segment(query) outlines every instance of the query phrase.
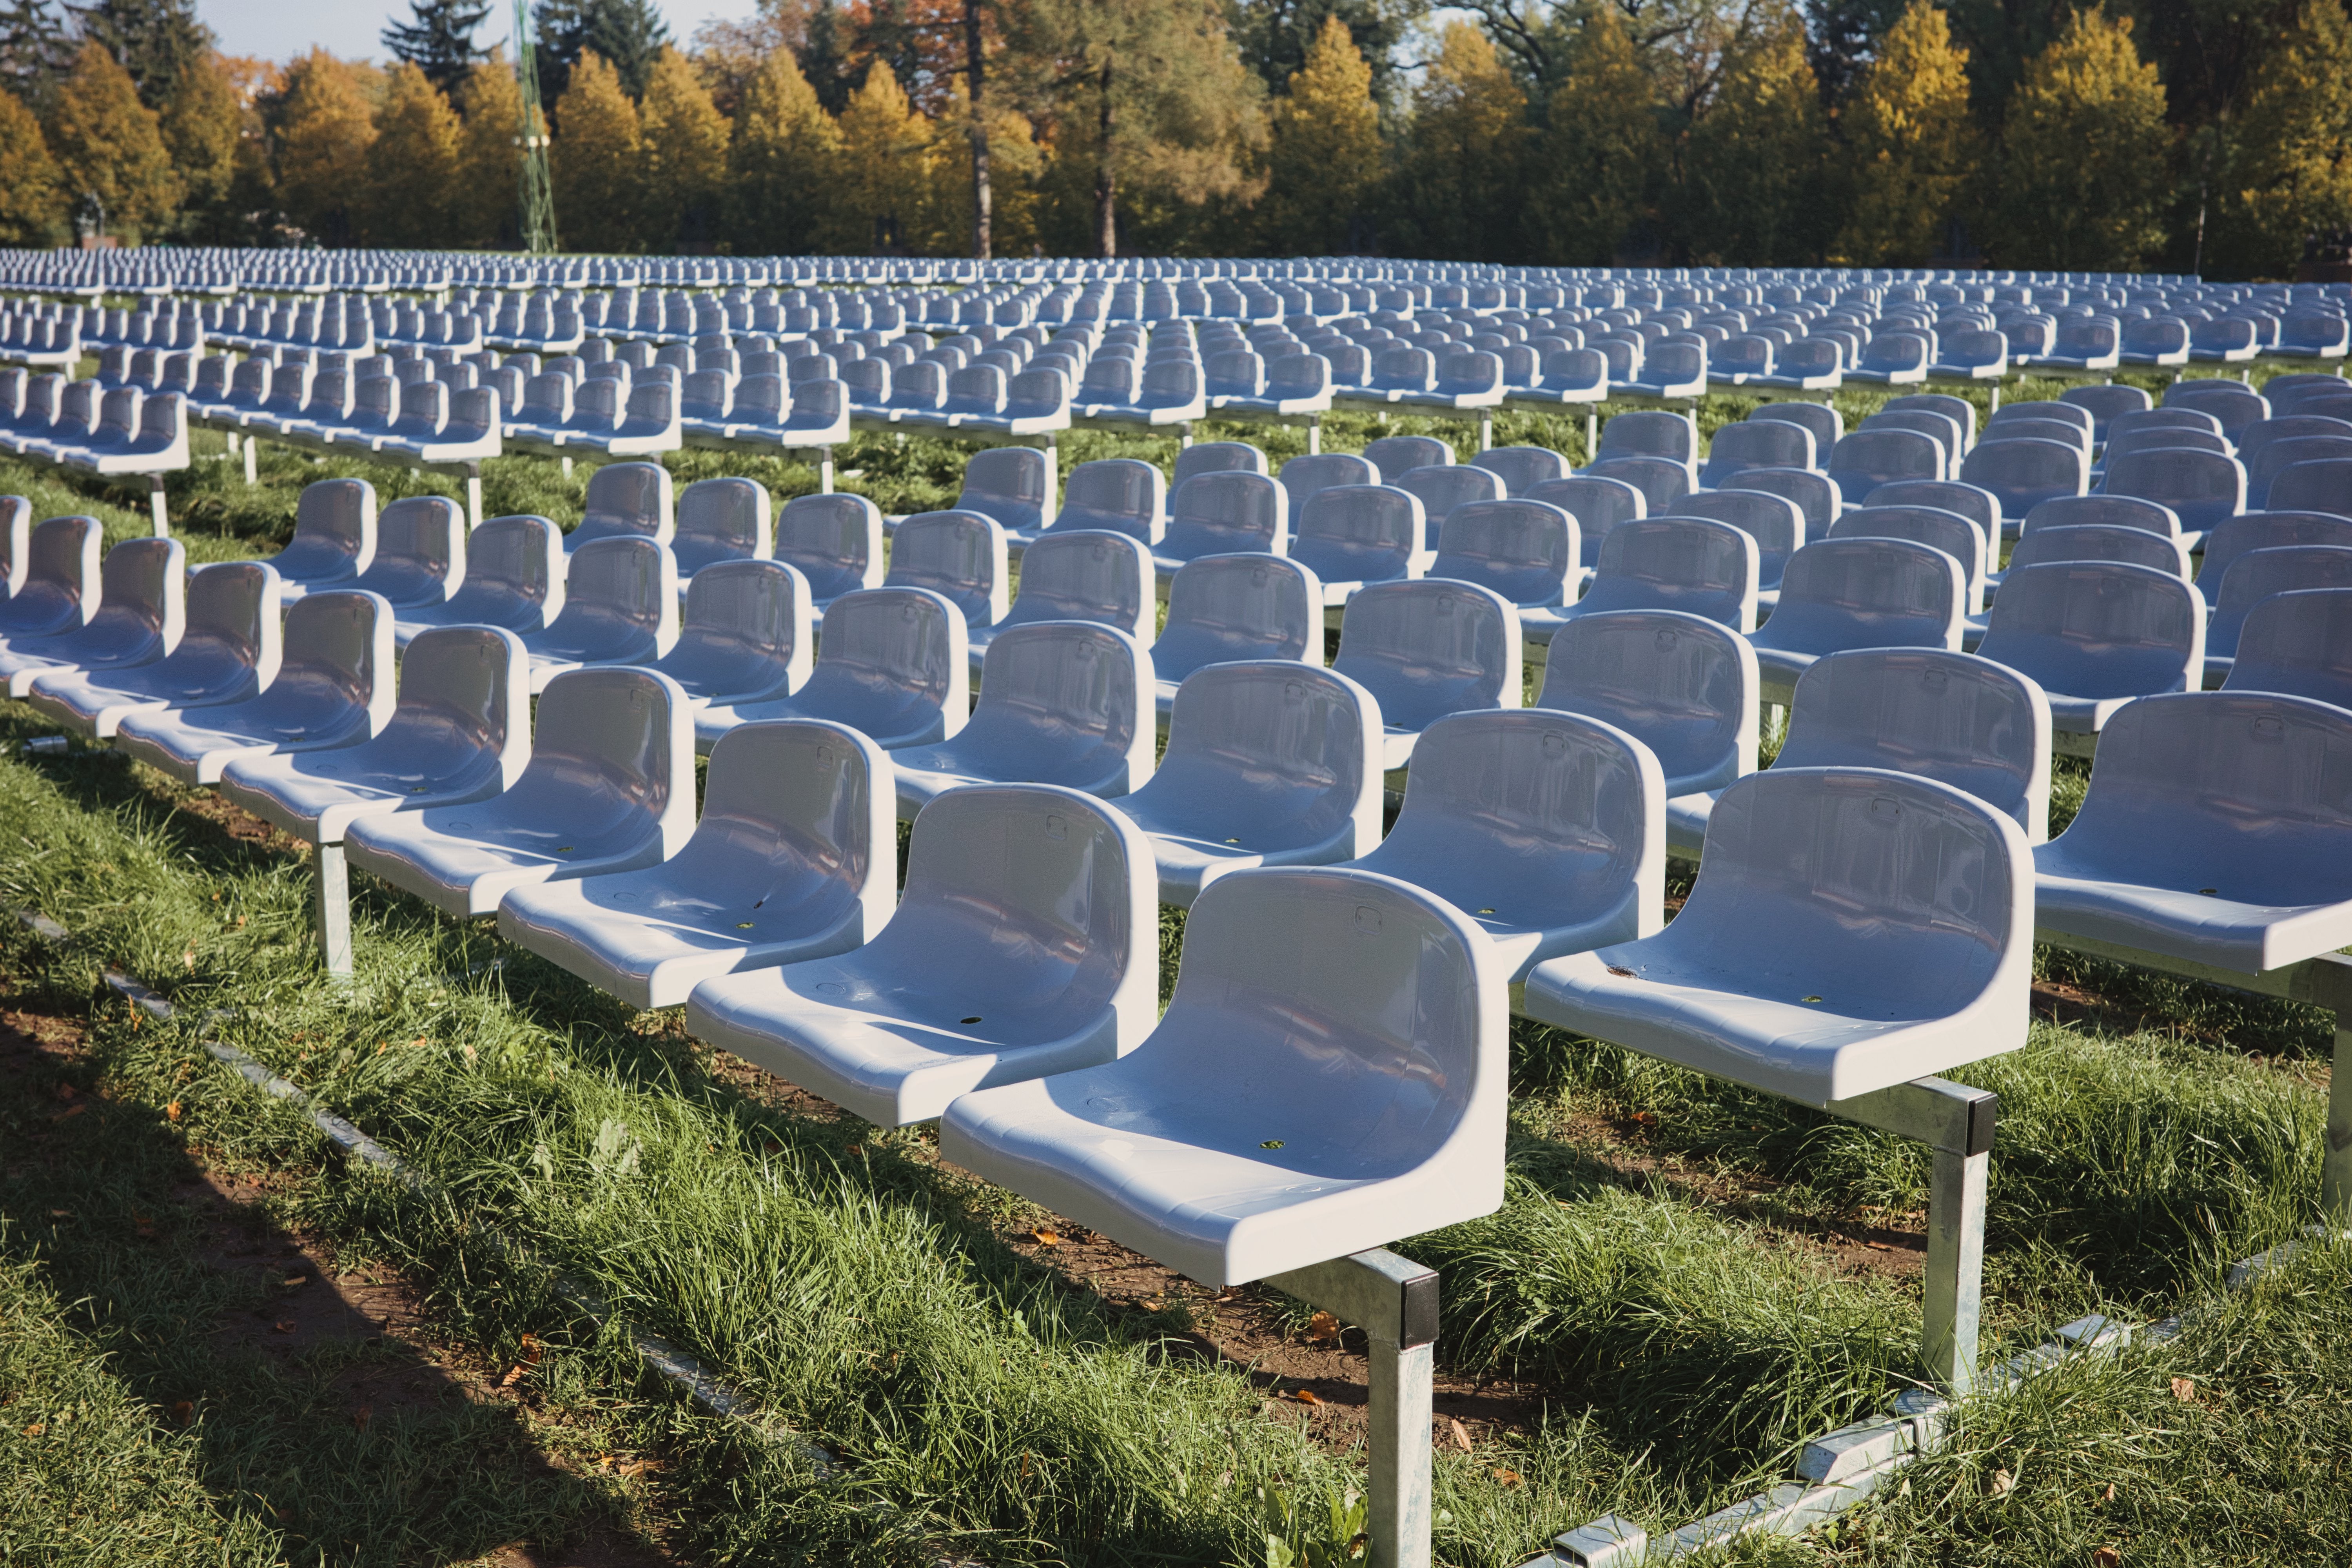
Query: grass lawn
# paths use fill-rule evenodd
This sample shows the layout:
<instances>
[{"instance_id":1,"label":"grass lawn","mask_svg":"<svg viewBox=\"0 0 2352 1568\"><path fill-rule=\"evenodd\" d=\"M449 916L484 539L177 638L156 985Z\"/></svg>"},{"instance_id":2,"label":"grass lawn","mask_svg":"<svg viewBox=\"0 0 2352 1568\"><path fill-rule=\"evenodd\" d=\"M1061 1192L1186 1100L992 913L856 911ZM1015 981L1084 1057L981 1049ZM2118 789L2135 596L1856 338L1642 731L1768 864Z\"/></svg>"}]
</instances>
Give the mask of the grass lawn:
<instances>
[{"instance_id":1,"label":"grass lawn","mask_svg":"<svg viewBox=\"0 0 2352 1568\"><path fill-rule=\"evenodd\" d=\"M321 986L309 946L306 854L212 797L91 750L22 758L41 722L22 704L0 704L0 904L45 911L78 938L68 948L0 930L0 1564L1257 1564L1349 1560L1333 1507L1360 1478L1362 1358L1270 1291L1208 1292L940 1162L929 1130L877 1131L685 1036L678 1013L635 1014L470 924L355 877L358 991L348 1001ZM1987 1247L1987 1350L2006 1354L2091 1310L2141 1321L2187 1312L2183 1333L1964 1407L1952 1445L1873 1503L1798 1541L1743 1544L1735 1562L1935 1564L2340 1563L2352 1539L2352 1248L2316 1244L2246 1290L2225 1289L2225 1269L2315 1220L2330 1032L2309 1010L2046 954L2029 1047L1956 1076L2000 1093ZM1435 1440L1441 1563L1505 1568L1609 1510L1666 1531L1781 1479L1804 1439L1877 1409L1913 1375L1927 1162L1919 1147L1525 1022L1516 1026L1510 1185L1496 1215L1397 1245L1445 1279ZM454 482L264 447L257 487L200 435L198 466L172 482L172 515L194 561L265 555L286 539L301 483L355 471L387 499ZM302 1119L218 1067L197 1042L213 1008L217 1031L433 1178L416 1192L346 1161ZM839 453L845 483L898 512L951 500L962 452L943 441L863 437ZM685 1345L758 1402L763 1424L709 1415L642 1372L623 1325ZM144 494L0 461L0 490L104 519L110 541L145 531ZM577 519L585 476L520 458L488 465L486 510ZM679 479L744 471L784 497L816 488L806 465L688 452L671 464ZM110 961L174 997L179 1021L157 1024L99 984ZM1175 441L1077 433L1062 458L1172 457ZM1583 421L1507 415L1495 438L1579 447ZM599 1327L553 1289L559 1273L593 1284L619 1313ZM1353 450L1380 428L1354 415L1327 422L1327 446ZM2079 804L2085 770L2063 763L2053 828ZM1215 428L1289 456L1304 432ZM1709 428L1752 405L1719 396L1702 408ZM1401 418L1390 427L1462 437L1467 427ZM1880 397L1842 395L1850 425ZM1166 981L1181 922L1166 911Z\"/></svg>"}]
</instances>

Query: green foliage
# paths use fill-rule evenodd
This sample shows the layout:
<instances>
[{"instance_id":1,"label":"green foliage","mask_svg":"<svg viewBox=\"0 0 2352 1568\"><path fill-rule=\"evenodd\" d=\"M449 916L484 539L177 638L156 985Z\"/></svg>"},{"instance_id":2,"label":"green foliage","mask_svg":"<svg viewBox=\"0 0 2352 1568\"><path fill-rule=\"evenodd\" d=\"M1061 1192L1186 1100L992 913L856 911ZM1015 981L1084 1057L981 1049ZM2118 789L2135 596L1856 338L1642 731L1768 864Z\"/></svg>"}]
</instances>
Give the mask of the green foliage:
<instances>
[{"instance_id":1,"label":"green foliage","mask_svg":"<svg viewBox=\"0 0 2352 1568\"><path fill-rule=\"evenodd\" d=\"M1484 31L1457 19L1445 26L1438 53L1412 98L1412 114L1391 184L1388 246L1395 254L1488 261L1516 261L1523 253L1520 187L1529 140L1525 95Z\"/></svg>"},{"instance_id":2,"label":"green foliage","mask_svg":"<svg viewBox=\"0 0 2352 1568\"><path fill-rule=\"evenodd\" d=\"M1543 229L1539 247L1546 261L1569 266L1611 266L1647 224L1664 171L1664 153L1653 79L1639 58L1615 8L1596 7L1580 30L1563 80L1552 96L1538 163L1538 197L1529 221Z\"/></svg>"},{"instance_id":3,"label":"green foliage","mask_svg":"<svg viewBox=\"0 0 2352 1568\"><path fill-rule=\"evenodd\" d=\"M1285 80L1283 94L1273 102L1268 187L1255 212L1262 241L1269 251L1312 255L1338 253L1359 247L1369 198L1381 173L1382 156L1371 66L1343 22L1332 14L1308 48L1301 68Z\"/></svg>"},{"instance_id":4,"label":"green foliage","mask_svg":"<svg viewBox=\"0 0 2352 1568\"><path fill-rule=\"evenodd\" d=\"M2165 92L2155 64L2143 60L2133 39L2133 21L2095 8L2075 11L2057 41L2033 59L2007 109L2000 159L1987 169L1996 184L1986 198L1988 251L2001 266L2126 270L2137 265L2163 238L2159 219L2165 194Z\"/></svg>"},{"instance_id":5,"label":"green foliage","mask_svg":"<svg viewBox=\"0 0 2352 1568\"><path fill-rule=\"evenodd\" d=\"M460 89L482 52L475 44L475 34L491 11L489 0L410 0L410 20L387 22L380 39L397 59L417 67L443 93L455 94Z\"/></svg>"},{"instance_id":6,"label":"green foliage","mask_svg":"<svg viewBox=\"0 0 2352 1568\"><path fill-rule=\"evenodd\" d=\"M2231 272L2274 278L2290 276L2308 236L2352 227L2352 22L2336 0L2309 0L2280 39L2229 139L2231 146L2209 247L2217 261Z\"/></svg>"}]
</instances>

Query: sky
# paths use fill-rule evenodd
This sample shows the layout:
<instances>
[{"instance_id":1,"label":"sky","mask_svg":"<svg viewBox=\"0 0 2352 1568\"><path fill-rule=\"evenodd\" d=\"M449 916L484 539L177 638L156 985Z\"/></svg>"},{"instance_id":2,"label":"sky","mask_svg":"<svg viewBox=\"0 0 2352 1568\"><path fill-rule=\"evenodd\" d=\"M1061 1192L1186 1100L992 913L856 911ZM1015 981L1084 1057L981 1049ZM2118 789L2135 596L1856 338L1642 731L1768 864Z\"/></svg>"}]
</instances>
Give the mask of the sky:
<instances>
[{"instance_id":1,"label":"sky","mask_svg":"<svg viewBox=\"0 0 2352 1568\"><path fill-rule=\"evenodd\" d=\"M389 18L408 18L406 0L198 0L198 16L218 35L223 53L282 60L320 46L341 58L387 58L379 37ZM706 19L748 17L757 11L755 0L658 0L674 37L684 43ZM494 0L493 15L486 20L478 36L484 45L504 39L512 29L512 0Z\"/></svg>"}]
</instances>

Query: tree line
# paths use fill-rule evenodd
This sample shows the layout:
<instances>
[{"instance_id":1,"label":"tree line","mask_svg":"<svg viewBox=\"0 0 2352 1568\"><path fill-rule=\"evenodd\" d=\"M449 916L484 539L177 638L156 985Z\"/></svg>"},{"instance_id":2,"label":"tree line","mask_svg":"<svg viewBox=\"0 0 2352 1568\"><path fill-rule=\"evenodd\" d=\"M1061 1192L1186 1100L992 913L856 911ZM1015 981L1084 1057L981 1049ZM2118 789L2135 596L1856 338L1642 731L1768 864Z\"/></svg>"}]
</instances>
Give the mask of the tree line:
<instances>
[{"instance_id":1,"label":"tree line","mask_svg":"<svg viewBox=\"0 0 2352 1568\"><path fill-rule=\"evenodd\" d=\"M763 0L757 16L673 39L650 0L539 0L530 17L562 244L569 250L992 254L1377 254L1532 264L1927 265L2200 269L2211 276L2284 277L2352 229L2352 26L2341 0L2152 0L2078 6L2066 0L1462 0L1436 15L1421 0ZM62 12L42 0L7 0L0 24L0 243L48 244L97 225L128 241L500 247L515 244L520 88L487 0L412 0L410 18L385 30L388 68L314 52L282 64L222 57L190 0L108 0Z\"/></svg>"}]
</instances>

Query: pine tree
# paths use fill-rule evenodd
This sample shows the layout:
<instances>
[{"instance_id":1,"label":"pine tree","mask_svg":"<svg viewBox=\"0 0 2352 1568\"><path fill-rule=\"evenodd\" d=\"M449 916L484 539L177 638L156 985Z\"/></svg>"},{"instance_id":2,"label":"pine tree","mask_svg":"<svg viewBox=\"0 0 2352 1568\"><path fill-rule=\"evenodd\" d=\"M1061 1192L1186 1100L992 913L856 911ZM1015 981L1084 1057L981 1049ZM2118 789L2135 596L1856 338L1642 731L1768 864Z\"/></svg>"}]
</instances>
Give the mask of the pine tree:
<instances>
[{"instance_id":1,"label":"pine tree","mask_svg":"<svg viewBox=\"0 0 2352 1568\"><path fill-rule=\"evenodd\" d=\"M458 143L458 181L452 221L459 244L512 249L518 245L521 149L516 144L522 99L514 69L499 49L469 70L463 89L463 123Z\"/></svg>"},{"instance_id":2,"label":"pine tree","mask_svg":"<svg viewBox=\"0 0 2352 1568\"><path fill-rule=\"evenodd\" d=\"M726 172L730 131L692 65L675 49L664 47L651 67L642 107L642 133L645 233L651 246L667 250L678 241L703 243L714 239L719 225L718 207Z\"/></svg>"},{"instance_id":3,"label":"pine tree","mask_svg":"<svg viewBox=\"0 0 2352 1568\"><path fill-rule=\"evenodd\" d=\"M2028 65L2023 80L2009 103L1996 184L1989 195L1987 250L2001 266L2128 270L2161 242L2166 157L2165 92L2154 65L2142 60L2132 37L2133 21L2095 8L2074 11L2058 39Z\"/></svg>"},{"instance_id":4,"label":"pine tree","mask_svg":"<svg viewBox=\"0 0 2352 1568\"><path fill-rule=\"evenodd\" d=\"M830 177L839 153L840 136L790 49L771 50L745 89L730 150L730 230L739 252L750 254L795 254L814 249L826 223Z\"/></svg>"},{"instance_id":5,"label":"pine tree","mask_svg":"<svg viewBox=\"0 0 2352 1568\"><path fill-rule=\"evenodd\" d=\"M643 248L637 206L642 194L640 123L637 109L624 90L617 70L595 51L583 52L557 106L551 158L554 203L572 249L624 252Z\"/></svg>"},{"instance_id":6,"label":"pine tree","mask_svg":"<svg viewBox=\"0 0 2352 1568\"><path fill-rule=\"evenodd\" d=\"M1530 216L1538 252L1549 262L1575 266L1611 266L1645 224L1662 175L1664 151L1655 82L1636 55L1615 6L1596 6L1580 28L1566 76L1552 97L1538 168L1538 196Z\"/></svg>"},{"instance_id":7,"label":"pine tree","mask_svg":"<svg viewBox=\"0 0 2352 1568\"><path fill-rule=\"evenodd\" d=\"M2308 236L2352 228L2352 26L2337 0L2308 0L2269 58L2232 137L2234 146L2209 247L2217 270L2246 276L2290 278Z\"/></svg>"},{"instance_id":8,"label":"pine tree","mask_svg":"<svg viewBox=\"0 0 2352 1568\"><path fill-rule=\"evenodd\" d=\"M1373 73L1345 23L1331 14L1273 107L1267 191L1257 209L1263 244L1273 254L1333 254L1360 247L1362 216L1381 171L1382 151L1372 89Z\"/></svg>"},{"instance_id":9,"label":"pine tree","mask_svg":"<svg viewBox=\"0 0 2352 1568\"><path fill-rule=\"evenodd\" d=\"M1946 13L1928 0L1915 0L1881 40L1875 58L1862 70L1841 118L1845 138L1846 219L1832 248L1832 260L1850 265L1917 267L1936 253L1954 207L1972 175L1974 136L1969 112L1968 52L1953 45Z\"/></svg>"},{"instance_id":10,"label":"pine tree","mask_svg":"<svg viewBox=\"0 0 2352 1568\"><path fill-rule=\"evenodd\" d=\"M1395 52L1426 8L1422 0L1240 0L1235 31L1244 62L1261 76L1268 91L1286 91L1292 78L1307 69L1310 58L1334 23L1344 28L1370 71L1369 89L1377 107L1390 105L1396 73Z\"/></svg>"},{"instance_id":11,"label":"pine tree","mask_svg":"<svg viewBox=\"0 0 2352 1568\"><path fill-rule=\"evenodd\" d=\"M181 76L194 66L216 41L214 34L196 18L194 0L98 0L87 6L66 6L79 16L84 37L100 43L127 71L137 87L140 99L152 109L162 110Z\"/></svg>"},{"instance_id":12,"label":"pine tree","mask_svg":"<svg viewBox=\"0 0 2352 1568\"><path fill-rule=\"evenodd\" d=\"M359 78L350 65L318 47L289 67L278 133L279 200L289 219L322 244L353 244L362 222L368 176L368 151L375 136L373 116Z\"/></svg>"},{"instance_id":13,"label":"pine tree","mask_svg":"<svg viewBox=\"0 0 2352 1568\"><path fill-rule=\"evenodd\" d=\"M380 40L395 58L418 67L436 89L454 97L463 87L475 62L483 57L473 37L490 11L487 0L410 0L411 21L388 23Z\"/></svg>"},{"instance_id":14,"label":"pine tree","mask_svg":"<svg viewBox=\"0 0 2352 1568\"><path fill-rule=\"evenodd\" d=\"M1687 186L1682 194L1683 238L1696 258L1733 266L1782 266L1818 260L1826 242L1824 217L1827 142L1818 86L1808 60L1801 21L1792 10L1766 14L1742 42L1726 55L1717 90L1690 135Z\"/></svg>"},{"instance_id":15,"label":"pine tree","mask_svg":"<svg viewBox=\"0 0 2352 1568\"><path fill-rule=\"evenodd\" d=\"M70 72L59 85L51 106L46 138L58 166L67 205L76 208L93 196L103 210L108 231L136 240L159 232L173 215L179 193L154 111L142 103L131 76L95 37L86 38Z\"/></svg>"},{"instance_id":16,"label":"pine tree","mask_svg":"<svg viewBox=\"0 0 2352 1568\"><path fill-rule=\"evenodd\" d=\"M593 52L615 71L625 93L634 100L641 99L656 56L670 40L667 27L651 0L540 0L533 12L538 71L544 102L551 109L568 89L571 71L585 52Z\"/></svg>"},{"instance_id":17,"label":"pine tree","mask_svg":"<svg viewBox=\"0 0 2352 1568\"><path fill-rule=\"evenodd\" d=\"M375 121L375 136L367 153L367 236L373 245L408 247L444 245L451 238L459 166L457 119L445 95L415 63L404 60L391 71L388 92Z\"/></svg>"},{"instance_id":18,"label":"pine tree","mask_svg":"<svg viewBox=\"0 0 2352 1568\"><path fill-rule=\"evenodd\" d=\"M833 247L852 253L922 249L931 235L932 138L928 123L915 111L893 73L877 62L838 120L841 151L833 184Z\"/></svg>"},{"instance_id":19,"label":"pine tree","mask_svg":"<svg viewBox=\"0 0 2352 1568\"><path fill-rule=\"evenodd\" d=\"M27 105L44 105L57 78L63 72L73 55L62 21L46 0L7 0L0 5L0 89L11 93Z\"/></svg>"},{"instance_id":20,"label":"pine tree","mask_svg":"<svg viewBox=\"0 0 2352 1568\"><path fill-rule=\"evenodd\" d=\"M1431 62L1412 100L1412 117L1391 184L1390 248L1397 254L1486 261L1514 260L1521 254L1522 169L1529 140L1524 94L1484 31L1458 19L1444 27L1438 58Z\"/></svg>"},{"instance_id":21,"label":"pine tree","mask_svg":"<svg viewBox=\"0 0 2352 1568\"><path fill-rule=\"evenodd\" d=\"M0 91L0 245L38 247L54 239L63 225L59 170L33 112L12 92Z\"/></svg>"},{"instance_id":22,"label":"pine tree","mask_svg":"<svg viewBox=\"0 0 2352 1568\"><path fill-rule=\"evenodd\" d=\"M192 232L225 238L226 208L236 174L237 154L244 126L244 108L216 51L205 50L183 71L163 108L159 126L182 190L183 226Z\"/></svg>"}]
</instances>

